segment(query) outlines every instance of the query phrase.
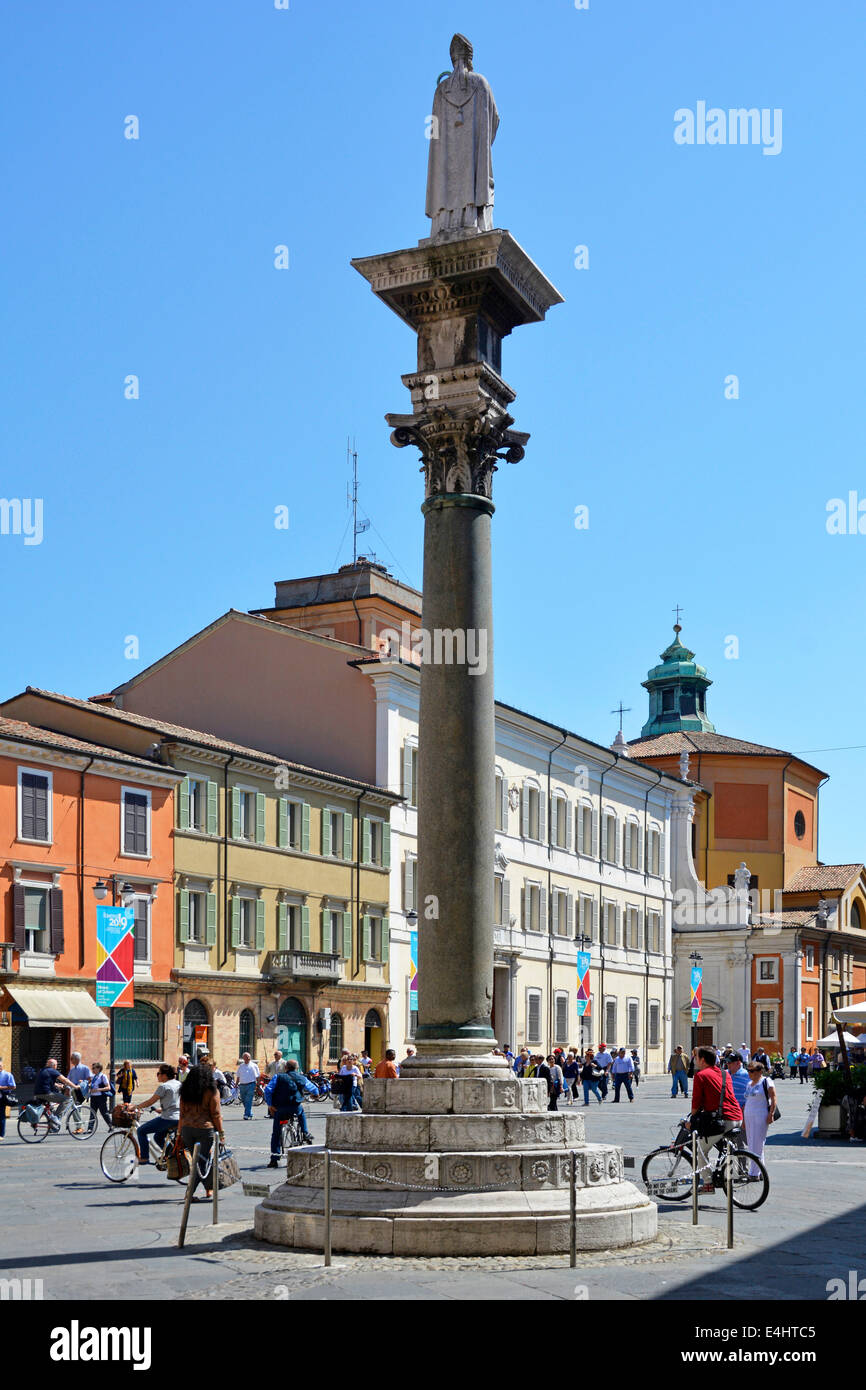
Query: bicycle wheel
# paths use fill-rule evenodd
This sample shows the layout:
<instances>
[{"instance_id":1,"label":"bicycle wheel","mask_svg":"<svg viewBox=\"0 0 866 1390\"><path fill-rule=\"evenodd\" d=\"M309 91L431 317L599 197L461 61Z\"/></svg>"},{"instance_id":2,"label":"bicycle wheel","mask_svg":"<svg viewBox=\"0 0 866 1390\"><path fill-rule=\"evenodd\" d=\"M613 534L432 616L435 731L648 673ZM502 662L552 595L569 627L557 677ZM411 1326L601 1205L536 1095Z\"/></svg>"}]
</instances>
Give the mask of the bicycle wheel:
<instances>
[{"instance_id":1,"label":"bicycle wheel","mask_svg":"<svg viewBox=\"0 0 866 1390\"><path fill-rule=\"evenodd\" d=\"M302 1138L299 1124L297 1120L290 1120L289 1122L281 1126L281 1149L284 1154L289 1150L300 1146L302 1142Z\"/></svg>"},{"instance_id":2,"label":"bicycle wheel","mask_svg":"<svg viewBox=\"0 0 866 1390\"><path fill-rule=\"evenodd\" d=\"M261 1106L264 1102L264 1093L257 1091L254 1095L253 1102L252 1102L254 1106Z\"/></svg>"},{"instance_id":3,"label":"bicycle wheel","mask_svg":"<svg viewBox=\"0 0 866 1390\"><path fill-rule=\"evenodd\" d=\"M737 1149L732 1157L733 1205L743 1210L755 1210L763 1204L769 1193L769 1178L761 1160L745 1149ZM722 1154L714 1175L714 1185L720 1187L727 1194L727 1155ZM759 1171L757 1177L750 1177L749 1170L753 1163Z\"/></svg>"},{"instance_id":4,"label":"bicycle wheel","mask_svg":"<svg viewBox=\"0 0 866 1390\"><path fill-rule=\"evenodd\" d=\"M135 1144L130 1134L126 1131L112 1131L105 1140L100 1151L100 1166L106 1178L110 1181L117 1183L125 1182L138 1167L138 1156Z\"/></svg>"},{"instance_id":5,"label":"bicycle wheel","mask_svg":"<svg viewBox=\"0 0 866 1390\"><path fill-rule=\"evenodd\" d=\"M30 1123L22 1113L19 1117L17 1126L19 1135L24 1142L31 1143L41 1143L51 1131L52 1125L52 1118L49 1112L44 1111L35 1123Z\"/></svg>"},{"instance_id":6,"label":"bicycle wheel","mask_svg":"<svg viewBox=\"0 0 866 1390\"><path fill-rule=\"evenodd\" d=\"M650 1194L667 1200L678 1201L688 1200L692 1192L692 1176L691 1155L687 1149L677 1148L663 1148L650 1153L644 1160L641 1171L641 1179Z\"/></svg>"},{"instance_id":7,"label":"bicycle wheel","mask_svg":"<svg viewBox=\"0 0 866 1390\"><path fill-rule=\"evenodd\" d=\"M98 1124L98 1116L96 1112L89 1109L85 1111L78 1107L73 1107L67 1117L66 1126L68 1133L75 1139L81 1141L91 1138L96 1131Z\"/></svg>"}]
</instances>

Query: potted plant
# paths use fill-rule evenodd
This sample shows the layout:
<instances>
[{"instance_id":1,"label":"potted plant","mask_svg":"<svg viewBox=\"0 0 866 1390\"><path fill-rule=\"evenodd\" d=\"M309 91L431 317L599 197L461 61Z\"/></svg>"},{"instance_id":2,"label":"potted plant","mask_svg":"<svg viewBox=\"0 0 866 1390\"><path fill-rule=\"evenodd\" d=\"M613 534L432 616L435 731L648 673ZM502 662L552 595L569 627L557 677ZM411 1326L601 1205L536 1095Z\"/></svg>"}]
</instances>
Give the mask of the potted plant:
<instances>
[{"instance_id":1,"label":"potted plant","mask_svg":"<svg viewBox=\"0 0 866 1390\"><path fill-rule=\"evenodd\" d=\"M812 1077L813 1085L822 1097L818 1118L818 1128L823 1133L840 1133L842 1129L842 1115L841 1104L846 1091L846 1081L844 1072L839 1068L826 1068ZM866 1065L860 1064L851 1067L852 1082L856 1093L860 1094L866 1087Z\"/></svg>"}]
</instances>

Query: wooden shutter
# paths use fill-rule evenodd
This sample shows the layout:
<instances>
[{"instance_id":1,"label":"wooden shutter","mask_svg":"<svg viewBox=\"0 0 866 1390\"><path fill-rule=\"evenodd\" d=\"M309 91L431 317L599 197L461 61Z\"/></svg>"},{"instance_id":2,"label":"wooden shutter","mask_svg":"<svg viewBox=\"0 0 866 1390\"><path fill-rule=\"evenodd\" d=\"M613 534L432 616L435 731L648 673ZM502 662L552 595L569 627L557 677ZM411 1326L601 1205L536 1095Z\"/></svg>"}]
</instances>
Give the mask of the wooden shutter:
<instances>
[{"instance_id":1,"label":"wooden shutter","mask_svg":"<svg viewBox=\"0 0 866 1390\"><path fill-rule=\"evenodd\" d=\"M577 836L576 849L579 854L583 854L589 851L585 847L585 807L579 803L577 809Z\"/></svg>"},{"instance_id":2,"label":"wooden shutter","mask_svg":"<svg viewBox=\"0 0 866 1390\"><path fill-rule=\"evenodd\" d=\"M414 904L415 860L408 856L405 861L404 870L404 907L407 912L413 910Z\"/></svg>"},{"instance_id":3,"label":"wooden shutter","mask_svg":"<svg viewBox=\"0 0 866 1390\"><path fill-rule=\"evenodd\" d=\"M370 959L371 941L371 922L369 914L364 914L362 921L362 958L365 962Z\"/></svg>"},{"instance_id":4,"label":"wooden shutter","mask_svg":"<svg viewBox=\"0 0 866 1390\"><path fill-rule=\"evenodd\" d=\"M216 945L217 925L217 898L215 893L210 892L206 894L206 945L209 947Z\"/></svg>"},{"instance_id":5,"label":"wooden shutter","mask_svg":"<svg viewBox=\"0 0 866 1390\"><path fill-rule=\"evenodd\" d=\"M529 790L528 786L524 785L521 792L521 833L523 838L527 838L529 834Z\"/></svg>"},{"instance_id":6,"label":"wooden shutter","mask_svg":"<svg viewBox=\"0 0 866 1390\"><path fill-rule=\"evenodd\" d=\"M371 861L371 824L369 816L362 819L362 862L368 865Z\"/></svg>"},{"instance_id":7,"label":"wooden shutter","mask_svg":"<svg viewBox=\"0 0 866 1390\"><path fill-rule=\"evenodd\" d=\"M539 919L538 930L541 932L547 932L547 889L541 888L539 892Z\"/></svg>"},{"instance_id":8,"label":"wooden shutter","mask_svg":"<svg viewBox=\"0 0 866 1390\"><path fill-rule=\"evenodd\" d=\"M538 797L538 814L539 818L538 835L538 840L543 844L546 839L546 796L540 789Z\"/></svg>"},{"instance_id":9,"label":"wooden shutter","mask_svg":"<svg viewBox=\"0 0 866 1390\"><path fill-rule=\"evenodd\" d=\"M644 838L645 832L638 826L637 841L637 862L635 866L638 871L642 871L644 858Z\"/></svg>"},{"instance_id":10,"label":"wooden shutter","mask_svg":"<svg viewBox=\"0 0 866 1390\"><path fill-rule=\"evenodd\" d=\"M618 816L614 817L615 831L615 847L614 862L618 864L622 864L622 850L621 846L622 834L622 824Z\"/></svg>"},{"instance_id":11,"label":"wooden shutter","mask_svg":"<svg viewBox=\"0 0 866 1390\"><path fill-rule=\"evenodd\" d=\"M62 954L64 947L63 892L59 887L52 887L49 891L49 933L50 951L57 955Z\"/></svg>"},{"instance_id":12,"label":"wooden shutter","mask_svg":"<svg viewBox=\"0 0 866 1390\"><path fill-rule=\"evenodd\" d=\"M206 812L206 827L208 835L215 835L219 833L219 820L218 816L219 800L219 791L218 784L209 778L206 784L207 807Z\"/></svg>"},{"instance_id":13,"label":"wooden shutter","mask_svg":"<svg viewBox=\"0 0 866 1390\"><path fill-rule=\"evenodd\" d=\"M560 1044L568 1041L568 994L558 994L555 999L555 1040Z\"/></svg>"},{"instance_id":14,"label":"wooden shutter","mask_svg":"<svg viewBox=\"0 0 866 1390\"><path fill-rule=\"evenodd\" d=\"M301 908L301 951L310 951L310 910L308 905L303 904Z\"/></svg>"},{"instance_id":15,"label":"wooden shutter","mask_svg":"<svg viewBox=\"0 0 866 1390\"><path fill-rule=\"evenodd\" d=\"M389 940L390 928L390 916L384 915L381 920L381 962L386 965L389 961L389 950L390 944Z\"/></svg>"},{"instance_id":16,"label":"wooden shutter","mask_svg":"<svg viewBox=\"0 0 866 1390\"><path fill-rule=\"evenodd\" d=\"M257 899L255 917L256 917L255 940L255 947L258 952L264 950L265 944L265 903L263 899Z\"/></svg>"},{"instance_id":17,"label":"wooden shutter","mask_svg":"<svg viewBox=\"0 0 866 1390\"><path fill-rule=\"evenodd\" d=\"M504 877L502 887L502 907L503 925L510 926L510 885L507 877Z\"/></svg>"},{"instance_id":18,"label":"wooden shutter","mask_svg":"<svg viewBox=\"0 0 866 1390\"><path fill-rule=\"evenodd\" d=\"M527 1041L534 1043L540 1041L540 1027L541 995L535 991L530 991L527 996Z\"/></svg>"},{"instance_id":19,"label":"wooden shutter","mask_svg":"<svg viewBox=\"0 0 866 1390\"><path fill-rule=\"evenodd\" d=\"M288 848L289 844L289 806L288 799L284 797L279 797L277 805L278 824L277 831L277 843L279 848Z\"/></svg>"},{"instance_id":20,"label":"wooden shutter","mask_svg":"<svg viewBox=\"0 0 866 1390\"><path fill-rule=\"evenodd\" d=\"M598 858L599 852L599 811L593 807L591 816L592 826L592 833L591 854L593 858Z\"/></svg>"},{"instance_id":21,"label":"wooden shutter","mask_svg":"<svg viewBox=\"0 0 866 1390\"><path fill-rule=\"evenodd\" d=\"M521 888L521 925L523 932L528 931L530 926L529 913L529 889L525 881Z\"/></svg>"},{"instance_id":22,"label":"wooden shutter","mask_svg":"<svg viewBox=\"0 0 866 1390\"><path fill-rule=\"evenodd\" d=\"M559 895L558 891L554 890L551 896L551 930L553 934L558 934L559 922Z\"/></svg>"},{"instance_id":23,"label":"wooden shutter","mask_svg":"<svg viewBox=\"0 0 866 1390\"><path fill-rule=\"evenodd\" d=\"M12 890L13 910L13 944L15 949L23 953L26 949L25 904L25 890L23 884L15 883Z\"/></svg>"},{"instance_id":24,"label":"wooden shutter","mask_svg":"<svg viewBox=\"0 0 866 1390\"><path fill-rule=\"evenodd\" d=\"M239 944L240 940L241 920L241 908L240 899L236 896L231 896L231 947L236 948Z\"/></svg>"},{"instance_id":25,"label":"wooden shutter","mask_svg":"<svg viewBox=\"0 0 866 1390\"><path fill-rule=\"evenodd\" d=\"M343 812L343 856L344 860L351 861L352 855L353 823L353 819L350 812Z\"/></svg>"},{"instance_id":26,"label":"wooden shutter","mask_svg":"<svg viewBox=\"0 0 866 1390\"><path fill-rule=\"evenodd\" d=\"M390 868L391 862L391 830L389 822L383 822L382 827L382 863L384 868Z\"/></svg>"},{"instance_id":27,"label":"wooden shutter","mask_svg":"<svg viewBox=\"0 0 866 1390\"><path fill-rule=\"evenodd\" d=\"M565 804L566 810L566 821L565 844L566 850L570 851L573 843L573 833L572 829L573 819L573 806L569 799Z\"/></svg>"},{"instance_id":28,"label":"wooden shutter","mask_svg":"<svg viewBox=\"0 0 866 1390\"><path fill-rule=\"evenodd\" d=\"M178 786L176 790L177 802L177 824L179 829L184 830L189 829L190 801L190 780L187 776Z\"/></svg>"},{"instance_id":29,"label":"wooden shutter","mask_svg":"<svg viewBox=\"0 0 866 1390\"><path fill-rule=\"evenodd\" d=\"M506 834L508 830L508 817L509 807L507 779L503 772L501 780L500 797L501 795L501 813L502 829Z\"/></svg>"},{"instance_id":30,"label":"wooden shutter","mask_svg":"<svg viewBox=\"0 0 866 1390\"><path fill-rule=\"evenodd\" d=\"M285 951L289 948L288 931L288 906L284 901L277 904L277 949L280 951Z\"/></svg>"},{"instance_id":31,"label":"wooden shutter","mask_svg":"<svg viewBox=\"0 0 866 1390\"><path fill-rule=\"evenodd\" d=\"M189 944L190 940L189 907L190 893L186 890L179 890L178 895L178 936L181 944Z\"/></svg>"},{"instance_id":32,"label":"wooden shutter","mask_svg":"<svg viewBox=\"0 0 866 1390\"><path fill-rule=\"evenodd\" d=\"M573 938L575 934L574 929L574 899L572 894L568 892L567 899L567 928L566 933L569 938Z\"/></svg>"},{"instance_id":33,"label":"wooden shutter","mask_svg":"<svg viewBox=\"0 0 866 1390\"><path fill-rule=\"evenodd\" d=\"M231 837L235 839L240 838L240 790L236 787L231 787Z\"/></svg>"},{"instance_id":34,"label":"wooden shutter","mask_svg":"<svg viewBox=\"0 0 866 1390\"><path fill-rule=\"evenodd\" d=\"M331 814L329 808L323 807L321 814L321 852L322 856L330 856L332 852L331 845Z\"/></svg>"},{"instance_id":35,"label":"wooden shutter","mask_svg":"<svg viewBox=\"0 0 866 1390\"><path fill-rule=\"evenodd\" d=\"M310 853L310 818L311 808L309 804L305 802L301 808L301 851L305 853Z\"/></svg>"},{"instance_id":36,"label":"wooden shutter","mask_svg":"<svg viewBox=\"0 0 866 1390\"><path fill-rule=\"evenodd\" d=\"M663 831L658 834L658 874L663 877L665 876L665 860L664 856L665 846L665 837Z\"/></svg>"},{"instance_id":37,"label":"wooden shutter","mask_svg":"<svg viewBox=\"0 0 866 1390\"><path fill-rule=\"evenodd\" d=\"M255 801L256 809L256 825L255 840L257 844L265 844L265 826L266 798L264 793L257 792Z\"/></svg>"},{"instance_id":38,"label":"wooden shutter","mask_svg":"<svg viewBox=\"0 0 866 1390\"><path fill-rule=\"evenodd\" d=\"M415 799L413 795L412 779L413 746L406 742L403 748L403 794L405 797L408 805L415 805Z\"/></svg>"},{"instance_id":39,"label":"wooden shutter","mask_svg":"<svg viewBox=\"0 0 866 1390\"><path fill-rule=\"evenodd\" d=\"M327 955L332 953L332 911L323 907L321 917L322 952Z\"/></svg>"},{"instance_id":40,"label":"wooden shutter","mask_svg":"<svg viewBox=\"0 0 866 1390\"><path fill-rule=\"evenodd\" d=\"M550 828L551 842L555 847L558 843L559 802L559 797L554 795L551 799L551 805Z\"/></svg>"},{"instance_id":41,"label":"wooden shutter","mask_svg":"<svg viewBox=\"0 0 866 1390\"><path fill-rule=\"evenodd\" d=\"M592 908L591 917L591 938L593 942L599 943L599 905L597 899L593 899L591 904Z\"/></svg>"},{"instance_id":42,"label":"wooden shutter","mask_svg":"<svg viewBox=\"0 0 866 1390\"><path fill-rule=\"evenodd\" d=\"M342 955L347 961L351 959L352 953L352 916L351 911L345 911L342 913L343 925L343 944Z\"/></svg>"}]
</instances>

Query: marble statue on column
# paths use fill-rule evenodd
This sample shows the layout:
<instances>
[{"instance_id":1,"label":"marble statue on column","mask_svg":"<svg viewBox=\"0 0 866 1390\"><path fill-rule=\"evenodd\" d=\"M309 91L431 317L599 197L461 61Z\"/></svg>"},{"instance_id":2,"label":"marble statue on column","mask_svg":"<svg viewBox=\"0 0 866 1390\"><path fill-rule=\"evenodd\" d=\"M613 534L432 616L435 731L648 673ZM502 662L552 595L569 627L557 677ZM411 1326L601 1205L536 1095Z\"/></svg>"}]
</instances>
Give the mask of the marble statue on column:
<instances>
[{"instance_id":1,"label":"marble statue on column","mask_svg":"<svg viewBox=\"0 0 866 1390\"><path fill-rule=\"evenodd\" d=\"M493 186L491 148L499 123L497 108L488 81L472 69L473 46L463 35L455 34L449 48L454 71L437 85L433 105L433 118L429 150L426 213L432 219L431 236L434 240L444 234L480 232L492 230Z\"/></svg>"}]
</instances>

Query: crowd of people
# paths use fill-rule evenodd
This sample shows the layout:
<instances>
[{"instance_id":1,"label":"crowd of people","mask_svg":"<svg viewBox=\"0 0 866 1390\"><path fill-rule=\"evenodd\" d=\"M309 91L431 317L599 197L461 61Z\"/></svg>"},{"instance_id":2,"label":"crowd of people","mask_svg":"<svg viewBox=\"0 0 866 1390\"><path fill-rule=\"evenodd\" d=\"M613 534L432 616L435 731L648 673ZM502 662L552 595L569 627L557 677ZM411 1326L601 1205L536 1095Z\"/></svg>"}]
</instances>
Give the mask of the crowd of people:
<instances>
[{"instance_id":1,"label":"crowd of people","mask_svg":"<svg viewBox=\"0 0 866 1390\"><path fill-rule=\"evenodd\" d=\"M533 1053L524 1045L515 1056L507 1042L493 1050L505 1058L518 1078L543 1080L547 1084L548 1110L557 1111L561 1102L567 1106L578 1104L582 1090L584 1105L589 1105L591 1094L601 1104L613 1090L613 1103L619 1103L623 1087L630 1103L634 1102L636 1089L640 1082L641 1062L638 1050L621 1047L610 1050L603 1041L597 1048L556 1047L550 1054Z\"/></svg>"}]
</instances>

